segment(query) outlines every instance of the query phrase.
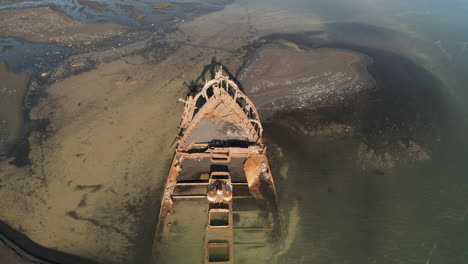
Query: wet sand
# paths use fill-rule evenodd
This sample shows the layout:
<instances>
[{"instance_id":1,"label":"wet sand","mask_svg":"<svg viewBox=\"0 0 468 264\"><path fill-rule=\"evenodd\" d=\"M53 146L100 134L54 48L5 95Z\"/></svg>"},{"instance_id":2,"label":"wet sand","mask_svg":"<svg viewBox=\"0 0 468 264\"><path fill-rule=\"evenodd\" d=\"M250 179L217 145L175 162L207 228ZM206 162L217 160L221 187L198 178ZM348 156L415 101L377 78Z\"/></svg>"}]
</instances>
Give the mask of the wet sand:
<instances>
[{"instance_id":1,"label":"wet sand","mask_svg":"<svg viewBox=\"0 0 468 264\"><path fill-rule=\"evenodd\" d=\"M368 68L372 67L373 61L369 56L351 50L327 48L312 49L303 42L294 43L286 41L284 36L277 41L282 44L267 45L257 50L247 61L246 65L241 71L238 79L246 93L256 106L264 122L271 122L295 133L303 134L304 137L347 138L352 136L363 141L357 146L355 166L365 169L375 170L390 169L402 164L427 161L431 159L431 154L424 142L423 137L418 134L423 127L427 126L437 118L432 111L426 112L423 107L417 108L416 113L403 108L412 108L411 104L425 104L412 95L401 96L398 102L387 103L392 105L398 103L402 109L394 110L389 107L384 110L388 124L371 125L372 122L381 123L380 117L370 121L361 115L359 108L366 104L362 100L374 94L373 101L385 102L392 100L390 96L382 97L377 90L384 90L384 87L378 87L375 79L370 75ZM426 96L437 97L428 87ZM386 134L382 131L392 132L387 125L393 126L396 131ZM398 112L390 122L388 118L394 111ZM399 111L406 111L406 117L399 116ZM402 124L403 118L412 120ZM380 136L369 135L380 131ZM418 128L416 118L420 119ZM394 124L400 122L398 129ZM374 126L366 129L362 126ZM376 109L375 113L382 111Z\"/></svg>"},{"instance_id":2,"label":"wet sand","mask_svg":"<svg viewBox=\"0 0 468 264\"><path fill-rule=\"evenodd\" d=\"M270 117L276 112L297 109L314 109L326 104L337 103L347 97L365 90L375 88L375 81L365 68L373 61L365 55L344 50L330 49L301 50L295 43L287 42L294 48L276 45L262 48L249 60L239 75L238 79L246 93L256 106L262 118L266 119Z\"/></svg>"},{"instance_id":3,"label":"wet sand","mask_svg":"<svg viewBox=\"0 0 468 264\"><path fill-rule=\"evenodd\" d=\"M74 46L94 44L120 35L126 31L126 27L119 25L110 23L98 24L88 24L71 18L65 14L54 10L49 7L32 8L5 10L0 10L0 35L4 37L13 37L22 39L33 42L39 42L54 43L62 45Z\"/></svg>"},{"instance_id":4,"label":"wet sand","mask_svg":"<svg viewBox=\"0 0 468 264\"><path fill-rule=\"evenodd\" d=\"M108 11L109 9L109 8L102 4L98 2L85 0L78 0L78 4L79 3L82 5L88 6L88 7L102 11Z\"/></svg>"},{"instance_id":5,"label":"wet sand","mask_svg":"<svg viewBox=\"0 0 468 264\"><path fill-rule=\"evenodd\" d=\"M33 133L30 139L32 150L30 154L32 166L24 172L24 176L17 175L5 180L3 187L2 218L15 226L19 224L25 228L25 233L34 240L47 247L58 248L62 251L98 260L102 262L125 263L134 258L140 257L133 247L139 244L142 233L137 230L151 225L143 225L141 221L151 223L154 218L140 218L141 214L151 214L157 205L155 193L166 172L167 162L171 156L169 148L179 120L169 116L177 116L176 93L156 95L157 87L148 85L154 78L150 66L145 66L141 57L133 57L101 65L95 70L77 75L56 83L48 89L49 100L43 102L30 113L33 119L47 117L52 121L49 129L54 134L47 136ZM17 199L23 200L7 212L5 205ZM34 177L25 185L19 182L27 175ZM25 191L32 200L24 198ZM24 222L26 216L33 216ZM10 167L10 173L16 171ZM174 91L181 90L174 86Z\"/></svg>"},{"instance_id":6,"label":"wet sand","mask_svg":"<svg viewBox=\"0 0 468 264\"><path fill-rule=\"evenodd\" d=\"M153 8L158 9L164 9L168 8L173 5L172 4L171 2L151 2L150 4Z\"/></svg>"},{"instance_id":7,"label":"wet sand","mask_svg":"<svg viewBox=\"0 0 468 264\"><path fill-rule=\"evenodd\" d=\"M29 83L30 73L15 74L4 61L0 61L0 80L1 78L0 87L0 157L7 155L11 148L18 138L22 136L23 116L23 99Z\"/></svg>"}]
</instances>

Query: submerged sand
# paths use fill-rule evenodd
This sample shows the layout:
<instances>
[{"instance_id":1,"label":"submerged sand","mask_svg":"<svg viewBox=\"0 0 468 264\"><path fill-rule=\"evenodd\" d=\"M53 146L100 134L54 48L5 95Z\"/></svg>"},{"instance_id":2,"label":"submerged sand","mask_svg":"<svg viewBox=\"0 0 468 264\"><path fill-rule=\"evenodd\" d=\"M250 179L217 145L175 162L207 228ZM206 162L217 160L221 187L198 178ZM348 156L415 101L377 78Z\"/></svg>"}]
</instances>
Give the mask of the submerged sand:
<instances>
[{"instance_id":1,"label":"submerged sand","mask_svg":"<svg viewBox=\"0 0 468 264\"><path fill-rule=\"evenodd\" d=\"M18 74L13 72L5 62L0 61L0 141L0 156L7 154L12 144L14 144L18 137L22 135L23 117L23 99L29 83L30 73L22 73Z\"/></svg>"},{"instance_id":2,"label":"submerged sand","mask_svg":"<svg viewBox=\"0 0 468 264\"><path fill-rule=\"evenodd\" d=\"M141 219L141 214L152 214L144 210L155 210L157 204L153 197L166 172L167 162L171 155L169 148L178 123L177 94L183 89L160 78L169 74L163 67L159 68L160 76L154 76L155 66L143 65L143 57L131 57L100 65L95 70L77 75L56 83L48 89L49 98L40 103L31 113L32 119L48 117L51 122L49 129L53 134L47 137L33 132L30 138L32 149L30 156L32 165L21 171L2 163L2 197L0 218L16 228L20 228L33 240L44 246L108 263L126 263L137 254L133 248L142 234L138 232L143 222L152 222L155 218ZM172 88L174 93L157 93L161 87ZM150 85L151 81L162 86Z\"/></svg>"},{"instance_id":3,"label":"submerged sand","mask_svg":"<svg viewBox=\"0 0 468 264\"><path fill-rule=\"evenodd\" d=\"M37 42L54 43L62 45L72 45L92 44L121 35L126 31L126 27L119 25L110 23L98 24L88 24L71 18L65 14L57 11L49 7L38 7L36 8L10 9L6 10L0 10L0 36L7 37L13 37L22 39L33 42Z\"/></svg>"},{"instance_id":4,"label":"submerged sand","mask_svg":"<svg viewBox=\"0 0 468 264\"><path fill-rule=\"evenodd\" d=\"M424 162L431 159L431 151L413 133L414 122L406 125L401 125L398 114L394 120L389 120L390 113L401 111L388 108L374 110L386 112L385 120L389 123L388 127L373 125L378 119L368 118L365 113L372 107L372 102L381 102L395 100L392 96L381 97L377 92L382 90L368 70L373 64L373 59L361 53L349 50L328 48L313 49L306 47L302 49L295 43L282 41L262 47L250 56L238 79L246 93L256 106L263 120L283 128L288 133L296 133L304 138L321 138L325 140L335 139L339 140L355 138L356 142L354 167L365 170L379 170L392 169L403 164ZM420 99L401 96L396 102L386 103L390 105L400 104L401 109L405 104L414 105L411 101ZM385 131L391 131L396 127L402 129L393 135L386 135ZM425 113L413 113L407 110L406 115L411 118ZM376 141L371 142L371 137L375 137Z\"/></svg>"},{"instance_id":5,"label":"submerged sand","mask_svg":"<svg viewBox=\"0 0 468 264\"><path fill-rule=\"evenodd\" d=\"M103 4L99 3L99 2L84 0L78 0L78 3L82 5L86 6L90 8L95 9L102 11L108 11L109 9L108 7Z\"/></svg>"}]
</instances>

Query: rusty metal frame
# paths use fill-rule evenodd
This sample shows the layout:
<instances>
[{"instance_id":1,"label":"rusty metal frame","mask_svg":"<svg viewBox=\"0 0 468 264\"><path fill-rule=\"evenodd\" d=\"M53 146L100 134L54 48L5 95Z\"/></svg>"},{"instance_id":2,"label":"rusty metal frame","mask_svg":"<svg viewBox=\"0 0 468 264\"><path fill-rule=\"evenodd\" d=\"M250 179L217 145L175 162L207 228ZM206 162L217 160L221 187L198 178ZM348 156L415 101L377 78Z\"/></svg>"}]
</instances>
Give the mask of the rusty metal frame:
<instances>
[{"instance_id":1,"label":"rusty metal frame","mask_svg":"<svg viewBox=\"0 0 468 264\"><path fill-rule=\"evenodd\" d=\"M207 197L202 195L194 195L185 197L173 196L175 187L182 183L177 183L177 179L182 169L183 161L188 159L199 160L206 158L210 159L212 164L223 163L229 164L233 158L245 158L244 169L246 176L246 182L240 183L233 183L234 186L247 185L253 198L260 201L264 200L263 192L266 188L275 198L273 209L278 213L275 188L266 154L266 148L263 144L262 139L263 128L257 110L250 100L228 76L224 75L221 68L216 74L214 79L207 82L198 94L194 96L188 96L186 100L180 99L185 105L177 141L177 148L169 172L161 203L160 214L156 234L156 241L162 238L168 231L164 223L170 223L174 202L181 199L202 199ZM208 110L212 106L226 120L233 123L243 123L248 130L248 146L240 147L229 146L225 147L214 147L205 142L184 142L200 120L210 114ZM228 239L226 241L230 246L230 259L227 263L232 263L234 242L233 238L232 219L233 212L232 200L227 203L230 213L229 225L226 230ZM205 234L212 234L211 226L207 226ZM218 107L220 101L227 104L222 107ZM197 106L198 100L204 100L203 104ZM209 185L204 183L190 183L194 185ZM279 223L279 229L282 234L282 227ZM220 228L214 228L219 232ZM210 243L207 239L208 247ZM206 253L210 249L206 248Z\"/></svg>"},{"instance_id":2,"label":"rusty metal frame","mask_svg":"<svg viewBox=\"0 0 468 264\"><path fill-rule=\"evenodd\" d=\"M263 131L263 127L260 121L258 112L251 100L242 92L235 82L229 79L229 76L223 74L222 68L216 73L215 78L209 81L205 82L204 86L199 93L194 96L188 96L186 100L182 99L178 100L185 103L184 111L182 117L182 121L179 128L178 145L178 150L180 151L185 150L181 148L184 135L190 133L190 127L194 127L198 121L202 118L203 112L196 112L197 109L201 109L205 105L211 102L217 101L222 96L230 96L236 104L244 113L248 120L244 120L254 128L255 132L251 137L255 139L255 143L261 143L261 140ZM205 99L205 102L197 108L196 104L200 98ZM239 102L239 98L245 101L245 105L243 105ZM212 96L208 95L208 90L212 88ZM230 88L232 88L233 93L230 93Z\"/></svg>"}]
</instances>

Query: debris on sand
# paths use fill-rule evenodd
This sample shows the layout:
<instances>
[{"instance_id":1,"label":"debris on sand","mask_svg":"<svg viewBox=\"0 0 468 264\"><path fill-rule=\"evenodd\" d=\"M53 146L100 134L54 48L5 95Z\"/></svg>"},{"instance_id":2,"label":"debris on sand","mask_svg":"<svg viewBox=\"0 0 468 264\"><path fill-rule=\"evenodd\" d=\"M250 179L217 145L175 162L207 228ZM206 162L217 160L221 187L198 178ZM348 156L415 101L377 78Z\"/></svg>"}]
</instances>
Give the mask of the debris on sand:
<instances>
[{"instance_id":1,"label":"debris on sand","mask_svg":"<svg viewBox=\"0 0 468 264\"><path fill-rule=\"evenodd\" d=\"M71 67L76 68L80 68L85 66L87 62L86 58L80 58L78 59L77 59L71 62Z\"/></svg>"},{"instance_id":2,"label":"debris on sand","mask_svg":"<svg viewBox=\"0 0 468 264\"><path fill-rule=\"evenodd\" d=\"M375 81L365 68L373 61L369 57L355 52L337 49L300 50L296 44L290 43L287 47L282 45L270 45L260 49L250 60L240 74L239 79L245 91L258 108L262 118L267 118L279 110L310 109L326 104L337 102L352 94L375 86Z\"/></svg>"}]
</instances>

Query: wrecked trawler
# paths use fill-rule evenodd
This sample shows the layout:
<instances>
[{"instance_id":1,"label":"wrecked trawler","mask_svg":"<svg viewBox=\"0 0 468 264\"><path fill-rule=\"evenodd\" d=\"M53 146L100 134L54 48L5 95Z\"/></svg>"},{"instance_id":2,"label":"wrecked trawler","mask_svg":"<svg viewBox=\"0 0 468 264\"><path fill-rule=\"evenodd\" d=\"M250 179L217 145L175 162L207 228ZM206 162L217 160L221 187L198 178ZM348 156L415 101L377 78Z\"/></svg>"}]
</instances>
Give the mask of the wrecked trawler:
<instances>
[{"instance_id":1,"label":"wrecked trawler","mask_svg":"<svg viewBox=\"0 0 468 264\"><path fill-rule=\"evenodd\" d=\"M276 191L262 140L263 129L255 106L233 81L223 74L222 67L216 74L214 79L207 82L199 93L184 100L185 106L177 142L177 146L164 191L157 228L154 253L157 263L271 263L280 244L282 234L276 196Z\"/></svg>"}]
</instances>

